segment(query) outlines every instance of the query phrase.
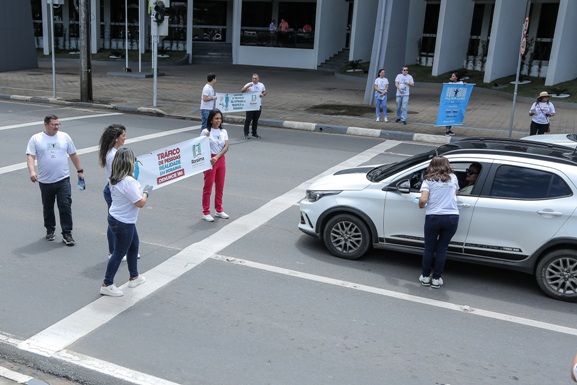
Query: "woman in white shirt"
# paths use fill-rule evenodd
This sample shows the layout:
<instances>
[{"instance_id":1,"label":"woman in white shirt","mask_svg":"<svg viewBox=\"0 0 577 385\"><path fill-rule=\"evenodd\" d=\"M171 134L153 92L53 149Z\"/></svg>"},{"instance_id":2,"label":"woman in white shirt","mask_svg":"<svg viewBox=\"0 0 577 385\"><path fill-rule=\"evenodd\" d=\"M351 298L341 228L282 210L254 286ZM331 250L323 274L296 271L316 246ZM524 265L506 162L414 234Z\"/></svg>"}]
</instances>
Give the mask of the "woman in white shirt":
<instances>
[{"instance_id":1,"label":"woman in white shirt","mask_svg":"<svg viewBox=\"0 0 577 385\"><path fill-rule=\"evenodd\" d=\"M113 124L107 127L106 127L99 141L99 165L106 169L106 174L107 182L103 190L103 194L108 208L107 213L111 206L112 200L109 185L112 167L112 162L117 151L122 146L123 146L126 139L126 127L120 124ZM107 231L108 247L109 251L108 255L111 256L114 250L114 234L109 225Z\"/></svg>"},{"instance_id":2,"label":"woman in white shirt","mask_svg":"<svg viewBox=\"0 0 577 385\"><path fill-rule=\"evenodd\" d=\"M118 297L124 294L114 284L114 278L124 255L127 255L127 263L130 276L128 287L134 288L145 282L145 277L138 273L137 265L139 246L139 239L136 224L140 207L144 207L152 190L152 186L147 186L142 190L139 182L133 177L135 166L135 156L131 149L125 148L119 148L113 159L110 180L110 188L112 199L112 203L109 211L108 222L115 236L115 244L113 253L108 262L105 278L100 290L100 294Z\"/></svg>"},{"instance_id":3,"label":"woman in white shirt","mask_svg":"<svg viewBox=\"0 0 577 385\"><path fill-rule=\"evenodd\" d=\"M532 118L530 129L530 135L540 135L550 131L550 117L555 116L555 109L553 105L549 100L550 95L545 91L541 92L535 103L533 103L530 109L529 114Z\"/></svg>"},{"instance_id":4,"label":"woman in white shirt","mask_svg":"<svg viewBox=\"0 0 577 385\"><path fill-rule=\"evenodd\" d=\"M456 193L459 188L458 180L453 171L447 158L440 156L436 156L431 161L426 171L425 177L420 190L419 207L426 209L424 232L424 251L422 263L422 273L418 280L424 285L439 288L443 283L442 276L447 255L448 246L458 227L459 213L456 201Z\"/></svg>"},{"instance_id":5,"label":"woman in white shirt","mask_svg":"<svg viewBox=\"0 0 577 385\"><path fill-rule=\"evenodd\" d=\"M224 155L228 151L229 145L228 135L226 130L222 128L222 114L220 110L214 109L209 114L207 120L207 128L202 130L200 136L208 136L210 143L212 169L208 170L204 172L204 182L202 198L203 216L203 220L213 223L214 219L210 210L210 201L213 185L215 186L215 201L214 203L216 211L215 216L219 217L226 220L230 217L223 210L222 202L226 171L226 163Z\"/></svg>"},{"instance_id":6,"label":"woman in white shirt","mask_svg":"<svg viewBox=\"0 0 577 385\"><path fill-rule=\"evenodd\" d=\"M389 85L388 79L385 76L385 69L378 69L378 76L375 80L374 85L375 94L374 95L375 99L376 113L376 122L380 121L380 112L382 108L384 118L384 122L388 122L387 115L387 93Z\"/></svg>"}]
</instances>

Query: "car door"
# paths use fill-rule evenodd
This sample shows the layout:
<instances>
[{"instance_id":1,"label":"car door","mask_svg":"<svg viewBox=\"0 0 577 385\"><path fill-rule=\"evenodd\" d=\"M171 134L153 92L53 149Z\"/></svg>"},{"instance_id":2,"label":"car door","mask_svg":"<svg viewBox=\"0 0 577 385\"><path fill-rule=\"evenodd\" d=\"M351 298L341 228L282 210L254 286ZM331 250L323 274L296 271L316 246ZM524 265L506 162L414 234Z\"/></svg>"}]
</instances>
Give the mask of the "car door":
<instances>
[{"instance_id":1,"label":"car door","mask_svg":"<svg viewBox=\"0 0 577 385\"><path fill-rule=\"evenodd\" d=\"M511 261L524 259L552 237L569 218L576 206L577 200L572 188L565 180L564 174L552 168L524 163L506 162L496 162L491 166L490 175L477 199L465 243L465 253L475 257L504 259Z\"/></svg>"}]
</instances>

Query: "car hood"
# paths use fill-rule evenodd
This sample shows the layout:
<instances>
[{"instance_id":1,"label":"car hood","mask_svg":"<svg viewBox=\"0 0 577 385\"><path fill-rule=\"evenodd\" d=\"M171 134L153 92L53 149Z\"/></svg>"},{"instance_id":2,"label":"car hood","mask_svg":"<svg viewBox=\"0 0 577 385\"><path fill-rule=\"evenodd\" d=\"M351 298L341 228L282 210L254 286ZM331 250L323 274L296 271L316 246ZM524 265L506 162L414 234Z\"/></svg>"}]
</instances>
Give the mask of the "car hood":
<instances>
[{"instance_id":1,"label":"car hood","mask_svg":"<svg viewBox=\"0 0 577 385\"><path fill-rule=\"evenodd\" d=\"M308 190L362 190L371 184L365 174L375 166L365 166L345 170L341 170L333 174L321 178L312 183Z\"/></svg>"}]
</instances>

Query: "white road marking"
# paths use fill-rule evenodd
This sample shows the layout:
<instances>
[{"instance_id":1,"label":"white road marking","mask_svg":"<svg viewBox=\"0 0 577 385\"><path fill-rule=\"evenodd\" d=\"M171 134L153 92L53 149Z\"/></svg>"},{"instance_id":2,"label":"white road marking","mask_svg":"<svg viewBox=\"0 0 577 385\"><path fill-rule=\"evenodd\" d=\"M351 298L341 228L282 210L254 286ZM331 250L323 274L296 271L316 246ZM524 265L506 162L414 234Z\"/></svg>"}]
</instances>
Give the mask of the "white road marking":
<instances>
[{"instance_id":1,"label":"white road marking","mask_svg":"<svg viewBox=\"0 0 577 385\"><path fill-rule=\"evenodd\" d=\"M101 114L64 118L59 118L60 122L70 121L84 119L104 117L111 116L121 115L124 113L109 113L105 114ZM36 122L32 122L12 125L4 126L0 127L0 131L18 128L34 126L43 126L44 121L40 121Z\"/></svg>"},{"instance_id":2,"label":"white road marking","mask_svg":"<svg viewBox=\"0 0 577 385\"><path fill-rule=\"evenodd\" d=\"M200 129L200 125L192 126L156 133L128 139L126 140L126 144L135 143L167 136L176 134L192 130ZM9 165L11 166L0 167L0 175L19 170L27 168L27 163L25 162ZM78 150L77 149L77 154L80 155L96 152L98 151L98 146L92 146Z\"/></svg>"},{"instance_id":3,"label":"white road marking","mask_svg":"<svg viewBox=\"0 0 577 385\"><path fill-rule=\"evenodd\" d=\"M0 377L2 377L21 384L25 384L32 380L34 378L33 377L16 372L0 366Z\"/></svg>"},{"instance_id":4,"label":"white road marking","mask_svg":"<svg viewBox=\"0 0 577 385\"><path fill-rule=\"evenodd\" d=\"M220 255L212 255L213 259L239 265L294 277L351 289L393 298L415 303L422 304L469 314L513 323L570 335L577 336L577 329L539 321L471 307L467 305L461 305L412 295L352 282L302 272L284 268L241 259L232 258Z\"/></svg>"},{"instance_id":5,"label":"white road marking","mask_svg":"<svg viewBox=\"0 0 577 385\"><path fill-rule=\"evenodd\" d=\"M187 247L164 262L147 272L142 272L147 278L147 283L135 289L128 288L126 283L120 288L124 289L124 296L119 298L103 297L78 310L74 313L19 344L19 348L45 356L52 356L65 349L79 339L93 331L154 292L178 278L210 257L241 238L292 206L297 201L304 197L306 189L310 183L320 177L344 168L353 167L368 161L385 150L395 146L401 142L386 141L355 156L310 179L284 194L270 201L253 212L235 220L209 237Z\"/></svg>"}]
</instances>

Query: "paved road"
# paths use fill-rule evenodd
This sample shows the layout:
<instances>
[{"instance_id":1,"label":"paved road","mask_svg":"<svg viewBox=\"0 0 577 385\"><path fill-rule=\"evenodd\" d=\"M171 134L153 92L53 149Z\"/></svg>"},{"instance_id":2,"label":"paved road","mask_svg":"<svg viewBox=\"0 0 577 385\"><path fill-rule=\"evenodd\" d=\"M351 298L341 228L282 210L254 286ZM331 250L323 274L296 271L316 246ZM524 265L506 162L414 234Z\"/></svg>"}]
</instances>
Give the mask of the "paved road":
<instances>
[{"instance_id":1,"label":"paved road","mask_svg":"<svg viewBox=\"0 0 577 385\"><path fill-rule=\"evenodd\" d=\"M101 190L105 183L104 172L97 166L95 145L105 125L120 121L128 126L128 144L138 155L198 135L196 122L92 110L36 104L0 103L0 127L0 175L2 220L0 274L3 294L0 301L0 356L7 355L54 374L65 373L78 382L90 384L176 384L413 383L565 383L576 340L575 305L549 299L542 294L531 277L527 275L449 262L443 290L424 289L418 282L419 257L374 251L358 262L332 258L318 241L298 232L298 204L310 180L338 168L398 160L432 147L424 144L262 127L263 140L243 141L240 127L228 125L231 137L224 208L232 218L209 224L200 219L201 176L196 176L154 192L138 220L142 257L138 267L149 281L120 298L103 298L97 293L106 266L105 215ZM55 112L78 146L89 189L73 192L76 247L44 241L39 190L26 177L24 149L29 136L41 130L40 120L47 112ZM128 273L122 266L117 277L119 285L127 281Z\"/></svg>"}]
</instances>

